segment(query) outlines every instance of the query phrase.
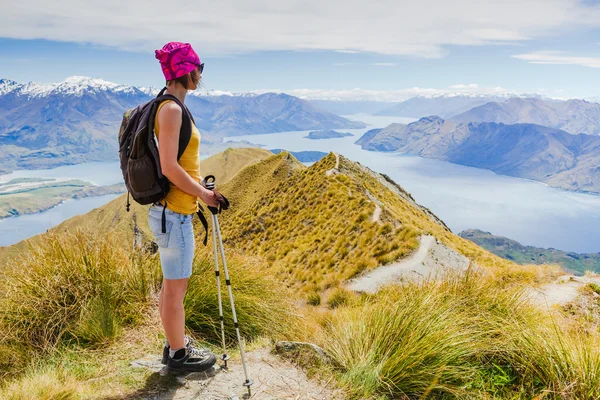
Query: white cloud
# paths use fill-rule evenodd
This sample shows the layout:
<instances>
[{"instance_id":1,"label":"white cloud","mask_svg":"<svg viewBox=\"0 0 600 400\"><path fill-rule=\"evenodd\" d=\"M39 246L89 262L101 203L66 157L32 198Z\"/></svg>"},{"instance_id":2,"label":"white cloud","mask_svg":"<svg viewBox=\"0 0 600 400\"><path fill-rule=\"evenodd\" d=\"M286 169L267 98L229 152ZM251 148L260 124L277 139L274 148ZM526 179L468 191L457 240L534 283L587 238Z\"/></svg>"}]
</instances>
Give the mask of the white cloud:
<instances>
[{"instance_id":1,"label":"white cloud","mask_svg":"<svg viewBox=\"0 0 600 400\"><path fill-rule=\"evenodd\" d=\"M544 36L561 34L570 30L600 26L600 5L576 0L419 0L378 0L367 4L361 0L270 0L171 1L167 3L157 0L64 0L58 1L36 0L20 0L4 7L0 16L0 37L27 39L38 38L105 45L128 50L147 51L158 48L169 40L189 41L203 54L231 54L263 50L331 50L341 52L361 52L428 57L442 57L445 45L483 45L493 43L513 43Z\"/></svg>"},{"instance_id":2,"label":"white cloud","mask_svg":"<svg viewBox=\"0 0 600 400\"><path fill-rule=\"evenodd\" d=\"M593 68L600 68L600 57L592 57L574 56L564 55L564 53L555 51L547 51L543 52L535 52L524 54L512 55L513 58L524 60L530 63L535 64L567 65L574 65Z\"/></svg>"},{"instance_id":3,"label":"white cloud","mask_svg":"<svg viewBox=\"0 0 600 400\"><path fill-rule=\"evenodd\" d=\"M377 63L373 63L370 65L376 66L380 66L391 67L399 65L398 63L384 62L379 62Z\"/></svg>"},{"instance_id":4,"label":"white cloud","mask_svg":"<svg viewBox=\"0 0 600 400\"><path fill-rule=\"evenodd\" d=\"M285 90L284 92L291 95L306 99L334 100L349 101L375 101L396 102L403 101L416 96L434 97L441 96L456 96L460 95L471 96L501 96L518 95L518 93L501 87L490 87L488 88L473 84L469 85L464 85L460 84L451 86L446 89L422 88L417 87L395 90L371 90L358 88L349 90L306 89ZM256 91L253 93L277 92L281 92L281 90L266 90Z\"/></svg>"}]
</instances>

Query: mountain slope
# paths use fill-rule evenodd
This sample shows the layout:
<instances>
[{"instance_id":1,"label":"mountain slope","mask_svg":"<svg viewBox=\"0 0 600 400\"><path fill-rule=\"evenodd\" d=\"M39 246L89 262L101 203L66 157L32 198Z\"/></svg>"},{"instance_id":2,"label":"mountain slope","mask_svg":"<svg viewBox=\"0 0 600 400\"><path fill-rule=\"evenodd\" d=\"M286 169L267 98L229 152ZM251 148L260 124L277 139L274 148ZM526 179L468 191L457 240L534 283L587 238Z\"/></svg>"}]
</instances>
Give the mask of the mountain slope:
<instances>
[{"instance_id":1,"label":"mountain slope","mask_svg":"<svg viewBox=\"0 0 600 400\"><path fill-rule=\"evenodd\" d=\"M600 104L577 99L561 101L533 98L512 98L505 101L487 103L455 116L451 119L461 122L492 122L508 124L528 123L547 126L563 130L574 134L583 133L593 135L600 135Z\"/></svg>"},{"instance_id":2,"label":"mountain slope","mask_svg":"<svg viewBox=\"0 0 600 400\"><path fill-rule=\"evenodd\" d=\"M477 246L456 236L429 210L417 204L411 196L389 178L345 158L332 153L308 168L273 170L271 165L276 158L264 160L247 168L253 177L252 190L244 187L246 169L220 189L231 199L232 208L220 217L226 247L232 251L259 256L265 259L272 271L289 285L309 291L334 287L364 272L405 257L418 247L418 237L425 234L432 234L445 245L465 255L484 267L510 267L510 263L493 256ZM277 183L271 179L287 174L285 179Z\"/></svg>"},{"instance_id":3,"label":"mountain slope","mask_svg":"<svg viewBox=\"0 0 600 400\"><path fill-rule=\"evenodd\" d=\"M508 125L493 123L468 123L444 120L438 117L427 117L406 126L391 125L377 133L359 139L363 149L379 151L398 151L402 153L443 160L463 165L487 169L501 174L537 180L559 187L571 190L600 191L600 140L597 136L583 135L573 135L560 130L531 124L522 124Z\"/></svg>"},{"instance_id":4,"label":"mountain slope","mask_svg":"<svg viewBox=\"0 0 600 400\"><path fill-rule=\"evenodd\" d=\"M201 161L201 173L203 177L210 174L215 176L217 184L221 184L227 182L236 174L248 166L273 155L270 151L258 148L244 148L236 149L230 148Z\"/></svg>"}]
</instances>

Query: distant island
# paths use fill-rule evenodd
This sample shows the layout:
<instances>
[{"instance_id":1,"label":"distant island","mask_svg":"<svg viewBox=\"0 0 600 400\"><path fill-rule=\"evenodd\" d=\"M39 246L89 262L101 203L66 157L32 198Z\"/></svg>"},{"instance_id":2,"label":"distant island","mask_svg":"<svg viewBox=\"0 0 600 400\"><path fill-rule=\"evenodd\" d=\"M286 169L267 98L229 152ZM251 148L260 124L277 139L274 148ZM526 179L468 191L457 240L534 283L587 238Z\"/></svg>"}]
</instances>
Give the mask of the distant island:
<instances>
[{"instance_id":1,"label":"distant island","mask_svg":"<svg viewBox=\"0 0 600 400\"><path fill-rule=\"evenodd\" d=\"M299 161L303 163L311 163L316 162L320 160L328 154L328 153L317 151L302 151L298 152L289 152ZM283 151L288 151L283 149L272 149L268 151L270 151L274 154L278 154Z\"/></svg>"},{"instance_id":2,"label":"distant island","mask_svg":"<svg viewBox=\"0 0 600 400\"><path fill-rule=\"evenodd\" d=\"M25 178L17 178L8 182L0 183L0 219L27 214L32 214L44 211L58 205L64 201L70 199L75 199L112 194L119 194L123 193L127 190L123 184L116 184L108 186L96 186L84 181L74 179L61 181L53 179Z\"/></svg>"},{"instance_id":3,"label":"distant island","mask_svg":"<svg viewBox=\"0 0 600 400\"><path fill-rule=\"evenodd\" d=\"M305 138L317 140L322 139L340 138L350 136L354 136L350 133L344 133L338 132L334 130L321 130L317 131L313 131L311 132L306 136L303 137Z\"/></svg>"},{"instance_id":4,"label":"distant island","mask_svg":"<svg viewBox=\"0 0 600 400\"><path fill-rule=\"evenodd\" d=\"M582 254L554 249L547 249L523 245L516 241L508 238L494 235L490 233L475 229L469 229L458 234L462 237L469 240L500 257L507 259L519 264L559 264L564 268L578 275L583 275L587 269L596 272L600 272L600 253L590 254Z\"/></svg>"}]
</instances>

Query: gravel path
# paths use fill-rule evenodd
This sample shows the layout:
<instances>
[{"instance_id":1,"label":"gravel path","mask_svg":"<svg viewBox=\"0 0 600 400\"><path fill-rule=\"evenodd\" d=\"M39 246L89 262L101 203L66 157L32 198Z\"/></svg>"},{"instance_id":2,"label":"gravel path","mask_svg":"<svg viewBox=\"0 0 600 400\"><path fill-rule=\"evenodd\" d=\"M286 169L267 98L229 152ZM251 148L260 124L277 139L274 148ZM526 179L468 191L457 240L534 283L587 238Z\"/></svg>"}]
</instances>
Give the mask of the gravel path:
<instances>
[{"instance_id":1,"label":"gravel path","mask_svg":"<svg viewBox=\"0 0 600 400\"><path fill-rule=\"evenodd\" d=\"M380 286L394 282L403 279L421 279L426 277L439 275L449 270L466 270L470 264L468 258L450 249L437 241L435 237L431 236L422 236L420 239L420 245L418 250L410 257L394 263L380 267L367 273L360 277L350 281L346 288L359 292L376 293Z\"/></svg>"},{"instance_id":2,"label":"gravel path","mask_svg":"<svg viewBox=\"0 0 600 400\"><path fill-rule=\"evenodd\" d=\"M193 373L177 378L183 385L176 389L154 396L144 400L210 400L259 399L263 400L288 399L306 400L313 399L323 400L336 399L343 399L341 393L325 385L309 379L303 371L291 363L277 356L270 353L269 349L265 348L246 353L246 360L249 376L254 382L251 388L252 397L248 397L246 388L242 385L245 380L242 364L239 360L230 360L227 370L219 368L208 373ZM132 366L143 367L161 374L167 374L166 370L160 363L159 356L150 356L133 362Z\"/></svg>"},{"instance_id":3,"label":"gravel path","mask_svg":"<svg viewBox=\"0 0 600 400\"><path fill-rule=\"evenodd\" d=\"M580 294L581 289L590 283L594 283L600 285L600 277L596 276L592 277L568 275L560 276L555 282L544 285L539 288L534 288L530 289L528 296L533 303L541 307L563 306L577 299Z\"/></svg>"}]
</instances>

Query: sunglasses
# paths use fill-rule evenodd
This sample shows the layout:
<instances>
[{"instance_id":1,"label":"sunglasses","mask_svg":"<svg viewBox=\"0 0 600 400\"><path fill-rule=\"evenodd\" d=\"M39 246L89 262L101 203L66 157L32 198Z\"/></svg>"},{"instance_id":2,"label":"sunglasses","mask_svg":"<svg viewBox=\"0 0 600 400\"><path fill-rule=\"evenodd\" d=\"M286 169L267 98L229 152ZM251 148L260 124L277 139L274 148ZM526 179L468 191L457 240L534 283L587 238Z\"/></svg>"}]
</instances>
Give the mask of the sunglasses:
<instances>
[{"instance_id":1,"label":"sunglasses","mask_svg":"<svg viewBox=\"0 0 600 400\"><path fill-rule=\"evenodd\" d=\"M199 64L195 64L199 69L199 73L202 74L204 67L204 63L200 63L202 64L197 65Z\"/></svg>"}]
</instances>

